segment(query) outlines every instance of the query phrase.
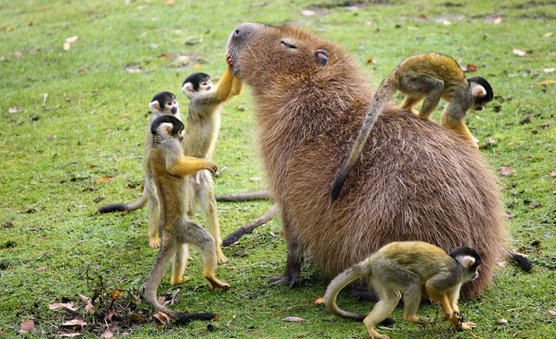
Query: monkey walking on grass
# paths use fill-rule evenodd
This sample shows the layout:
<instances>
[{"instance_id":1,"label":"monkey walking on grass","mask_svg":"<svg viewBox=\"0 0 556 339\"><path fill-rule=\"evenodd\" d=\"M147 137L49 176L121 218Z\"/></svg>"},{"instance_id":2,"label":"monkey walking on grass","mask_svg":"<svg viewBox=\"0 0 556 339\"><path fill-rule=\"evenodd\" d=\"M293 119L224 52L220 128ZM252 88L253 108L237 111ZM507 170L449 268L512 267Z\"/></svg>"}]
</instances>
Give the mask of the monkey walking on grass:
<instances>
[{"instance_id":1,"label":"monkey walking on grass","mask_svg":"<svg viewBox=\"0 0 556 339\"><path fill-rule=\"evenodd\" d=\"M187 244L193 245L200 250L203 262L203 275L210 283L212 291L216 288L225 289L230 288L228 284L217 279L215 273L217 262L216 242L212 235L203 228L189 219L186 211L189 196L185 192L188 176L202 170L208 170L214 173L218 167L210 160L185 156L182 147L184 125L180 120L172 116L161 116L152 123L151 130L153 141L149 164L153 177L160 205L160 213L162 233L162 241L155 263L147 280L144 295L145 300L157 310L166 313L173 318L190 320L189 316L179 312L173 311L159 303L156 295L158 286L171 257L174 256L170 283L174 285L183 283L188 280L183 275L187 265Z\"/></svg>"},{"instance_id":2,"label":"monkey walking on grass","mask_svg":"<svg viewBox=\"0 0 556 339\"><path fill-rule=\"evenodd\" d=\"M456 327L467 330L477 327L473 322L462 322L457 304L462 284L475 279L479 276L478 269L482 261L478 253L469 247L459 247L453 250L448 254L442 249L429 243L417 241L393 242L384 246L365 260L350 267L333 279L327 288L324 297L327 308L337 316L363 321L371 338L389 339L389 337L376 331L375 326L389 316L402 298L404 307L403 314L404 320L420 324L431 323L431 320L422 318L416 314L421 300L421 291L424 286L428 295L434 302L439 302L444 315L443 320L448 320ZM362 277L369 277L380 298L371 311L367 316L354 314L340 309L335 302L340 291L348 284Z\"/></svg>"}]
</instances>

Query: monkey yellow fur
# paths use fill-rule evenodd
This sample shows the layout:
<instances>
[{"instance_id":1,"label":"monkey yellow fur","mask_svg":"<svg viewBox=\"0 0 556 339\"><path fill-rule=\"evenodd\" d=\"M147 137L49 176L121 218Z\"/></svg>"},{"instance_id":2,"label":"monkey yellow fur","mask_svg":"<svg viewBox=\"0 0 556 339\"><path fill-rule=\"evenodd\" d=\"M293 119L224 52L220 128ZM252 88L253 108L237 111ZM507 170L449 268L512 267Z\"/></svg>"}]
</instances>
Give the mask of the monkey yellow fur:
<instances>
[{"instance_id":1,"label":"monkey yellow fur","mask_svg":"<svg viewBox=\"0 0 556 339\"><path fill-rule=\"evenodd\" d=\"M467 330L475 327L474 323L461 321L457 303L462 284L478 277L477 270L482 261L477 252L469 247L459 247L453 250L448 254L442 249L429 243L417 241L393 242L384 246L365 260L350 267L333 279L327 288L325 294L325 302L329 310L339 316L363 321L371 338L385 339L389 337L376 331L375 326L386 318L394 309L403 295L404 310L403 315L404 320L417 323L430 323L431 320L421 318L416 314L421 300L421 290L424 285L430 298L436 302L440 302L444 316L444 320L448 320L456 327ZM359 315L347 312L338 308L336 300L338 294L347 284L363 277L369 277L380 299L367 316Z\"/></svg>"},{"instance_id":2,"label":"monkey yellow fur","mask_svg":"<svg viewBox=\"0 0 556 339\"><path fill-rule=\"evenodd\" d=\"M203 275L210 283L212 291L216 288L228 289L229 285L217 279L215 275L217 260L215 239L205 230L187 217L186 208L187 204L185 191L187 176L204 169L216 172L216 165L210 160L184 156L182 145L184 125L177 118L170 116L163 116L156 119L151 126L153 137L153 146L150 158L150 163L160 205L160 212L162 231L162 243L154 265L147 280L144 295L145 300L157 310L168 314L173 317L178 317L179 313L171 310L159 303L156 296L156 291L171 257L174 256L171 281L172 284L179 284L184 282L188 279L183 276L187 262L187 244L193 245L200 250L203 260Z\"/></svg>"},{"instance_id":3,"label":"monkey yellow fur","mask_svg":"<svg viewBox=\"0 0 556 339\"><path fill-rule=\"evenodd\" d=\"M377 118L398 89L406 96L400 108L411 110L413 106L425 98L422 107L418 114L422 119L428 119L437 106L441 98L448 102L441 118L442 125L454 131L473 147L478 148L477 144L465 123L465 116L468 109L482 110L484 105L493 99L493 92L489 83L483 77L474 77L467 79L457 62L448 56L433 52L412 56L401 62L382 82L369 105L363 125L349 155L335 181L331 192L332 200L336 200L346 179L353 166L358 159Z\"/></svg>"},{"instance_id":4,"label":"monkey yellow fur","mask_svg":"<svg viewBox=\"0 0 556 339\"><path fill-rule=\"evenodd\" d=\"M185 133L187 137L182 144L185 155L203 158L212 159L220 127L220 114L223 103L232 97L238 95L242 88L242 81L233 76L229 66L218 82L216 89L210 87L210 77L203 73L197 73L185 79L182 89L190 100ZM186 192L188 204L187 214L193 219L196 201L199 204L207 222L208 230L215 239L218 262L223 263L228 261L221 249L221 243L220 230L217 207L214 191L214 182L212 176L204 170L191 176L187 182ZM196 75L206 77L202 83L193 83Z\"/></svg>"}]
</instances>

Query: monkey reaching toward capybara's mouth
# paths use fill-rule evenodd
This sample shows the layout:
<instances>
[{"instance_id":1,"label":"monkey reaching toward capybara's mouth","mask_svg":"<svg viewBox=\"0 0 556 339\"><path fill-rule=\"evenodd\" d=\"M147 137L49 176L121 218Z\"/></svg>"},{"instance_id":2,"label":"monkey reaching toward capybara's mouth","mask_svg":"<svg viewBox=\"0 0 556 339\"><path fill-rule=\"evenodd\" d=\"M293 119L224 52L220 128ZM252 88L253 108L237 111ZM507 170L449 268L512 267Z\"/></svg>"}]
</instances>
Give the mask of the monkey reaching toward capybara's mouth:
<instances>
[{"instance_id":1,"label":"monkey reaching toward capybara's mouth","mask_svg":"<svg viewBox=\"0 0 556 339\"><path fill-rule=\"evenodd\" d=\"M332 277L391 241L420 240L435 244L447 250L460 246L474 247L484 260L480 278L463 287L462 295L468 297L478 294L492 279L493 268L503 253L506 233L495 177L484 164L478 151L464 145L453 132L433 122L420 119L409 111L388 106L377 121L338 199L332 203L329 195L332 184L358 133L373 94L366 74L338 45L296 28L247 23L239 26L232 32L228 45L228 54L233 64L233 73L253 89L257 107L258 140L273 195L280 207L288 251L286 273L276 281L293 285L299 277L302 255L306 251L311 254L315 264Z\"/></svg>"}]
</instances>

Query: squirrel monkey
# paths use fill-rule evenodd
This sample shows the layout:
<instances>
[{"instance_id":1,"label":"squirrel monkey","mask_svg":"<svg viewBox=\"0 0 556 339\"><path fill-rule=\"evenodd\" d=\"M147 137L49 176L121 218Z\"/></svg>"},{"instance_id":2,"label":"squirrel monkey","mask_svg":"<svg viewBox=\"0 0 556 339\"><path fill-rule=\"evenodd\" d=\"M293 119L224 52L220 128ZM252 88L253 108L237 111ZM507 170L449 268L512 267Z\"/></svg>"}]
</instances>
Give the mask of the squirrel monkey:
<instances>
[{"instance_id":1,"label":"squirrel monkey","mask_svg":"<svg viewBox=\"0 0 556 339\"><path fill-rule=\"evenodd\" d=\"M209 75L205 73L193 73L183 81L182 90L190 100L185 133L187 137L182 144L185 155L208 159L212 159L220 127L220 117L222 104L232 97L238 95L241 91L243 82L232 75L230 68L231 60L227 59L229 66L221 77L216 87L212 86L212 82ZM212 176L205 171L200 171L189 177L186 190L189 204L187 213L191 219L194 215L196 202L200 207L207 222L208 230L215 239L216 243L216 249L219 263L226 263L227 259L221 249L221 241L217 205L214 192L214 181Z\"/></svg>"},{"instance_id":2,"label":"squirrel monkey","mask_svg":"<svg viewBox=\"0 0 556 339\"><path fill-rule=\"evenodd\" d=\"M198 171L206 169L214 173L217 168L215 164L209 160L185 156L182 147L184 125L180 120L172 116L162 116L154 120L151 126L151 132L153 136L153 143L150 158L150 165L160 205L160 211L162 234L162 243L154 265L147 280L144 295L145 300L157 310L166 313L172 317L181 318L180 313L171 310L160 304L157 299L156 292L171 256L174 256L171 280L171 284L181 284L188 280L183 275L187 262L187 244L193 245L200 250L203 260L203 275L210 283L212 291L216 288L227 289L231 287L226 283L218 280L215 275L217 264L216 244L214 239L207 231L187 217L186 208L187 204L185 190L188 176Z\"/></svg>"},{"instance_id":3,"label":"squirrel monkey","mask_svg":"<svg viewBox=\"0 0 556 339\"><path fill-rule=\"evenodd\" d=\"M474 147L479 148L476 142L465 123L465 116L468 109L482 110L483 106L493 100L493 90L489 83L482 77L474 77L467 79L457 62L448 56L433 52L412 56L401 62L382 82L374 96L366 114L364 123L347 159L335 181L331 192L332 200L336 200L349 173L358 158L378 116L386 105L392 98L397 90L407 95L400 107L410 109L424 98L424 102L418 116L424 119L428 119L437 106L441 97L448 102L441 119L442 125L454 131Z\"/></svg>"},{"instance_id":4,"label":"squirrel monkey","mask_svg":"<svg viewBox=\"0 0 556 339\"><path fill-rule=\"evenodd\" d=\"M434 301L440 303L444 316L443 320L448 320L456 327L467 330L476 327L474 323L461 321L457 303L462 283L478 278L478 268L482 261L478 253L469 247L459 247L453 250L448 254L442 249L429 243L417 241L393 242L384 246L365 260L352 266L334 278L327 287L324 298L327 308L338 316L363 321L371 338L389 338L377 332L374 326L390 315L402 297L404 306L403 316L404 320L417 323L429 323L433 321L416 316L421 299L422 285L426 288L429 297ZM379 295L379 300L367 316L355 314L339 309L336 303L337 296L344 287L355 280L368 275L373 286Z\"/></svg>"},{"instance_id":5,"label":"squirrel monkey","mask_svg":"<svg viewBox=\"0 0 556 339\"><path fill-rule=\"evenodd\" d=\"M149 108L152 113L146 133L145 150L143 159L144 179L144 187L142 195L137 201L125 204L112 204L103 206L98 209L100 213L108 213L116 211L125 211L134 210L144 206L148 200L149 204L148 231L149 239L149 246L155 248L160 246L160 239L158 234L159 218L159 208L155 185L149 167L151 148L152 150L152 135L150 128L153 121L158 117L164 115L171 115L181 120L180 114L179 105L174 94L168 91L164 91L157 94L152 98L149 104Z\"/></svg>"}]
</instances>

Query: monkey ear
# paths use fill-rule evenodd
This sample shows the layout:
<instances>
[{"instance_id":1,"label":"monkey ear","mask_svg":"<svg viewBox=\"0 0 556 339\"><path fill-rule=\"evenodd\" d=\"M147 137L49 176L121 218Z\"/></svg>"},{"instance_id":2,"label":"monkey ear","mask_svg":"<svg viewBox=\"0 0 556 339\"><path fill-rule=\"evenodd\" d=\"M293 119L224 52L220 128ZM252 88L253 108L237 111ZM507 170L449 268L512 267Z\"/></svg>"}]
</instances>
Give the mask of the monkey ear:
<instances>
[{"instance_id":1,"label":"monkey ear","mask_svg":"<svg viewBox=\"0 0 556 339\"><path fill-rule=\"evenodd\" d=\"M323 67L327 64L329 56L327 52L323 50L319 49L320 50L315 50L314 55L316 59L317 64L322 67Z\"/></svg>"},{"instance_id":2,"label":"monkey ear","mask_svg":"<svg viewBox=\"0 0 556 339\"><path fill-rule=\"evenodd\" d=\"M162 111L160 107L159 102L156 100L155 100L149 103L149 109L154 113L158 113Z\"/></svg>"},{"instance_id":3,"label":"monkey ear","mask_svg":"<svg viewBox=\"0 0 556 339\"><path fill-rule=\"evenodd\" d=\"M486 90L483 86L477 84L476 86L473 86L472 91L472 97L477 98L485 97L487 95L487 91Z\"/></svg>"},{"instance_id":4,"label":"monkey ear","mask_svg":"<svg viewBox=\"0 0 556 339\"><path fill-rule=\"evenodd\" d=\"M462 265L467 268L468 268L474 264L475 262L475 258L471 256L464 256L461 260Z\"/></svg>"},{"instance_id":5,"label":"monkey ear","mask_svg":"<svg viewBox=\"0 0 556 339\"><path fill-rule=\"evenodd\" d=\"M188 82L183 85L182 90L185 95L189 97L191 97L194 92L194 90L193 86L191 82Z\"/></svg>"}]
</instances>

